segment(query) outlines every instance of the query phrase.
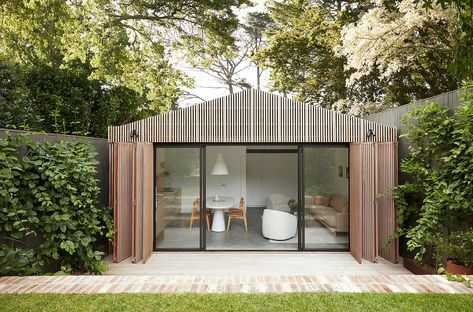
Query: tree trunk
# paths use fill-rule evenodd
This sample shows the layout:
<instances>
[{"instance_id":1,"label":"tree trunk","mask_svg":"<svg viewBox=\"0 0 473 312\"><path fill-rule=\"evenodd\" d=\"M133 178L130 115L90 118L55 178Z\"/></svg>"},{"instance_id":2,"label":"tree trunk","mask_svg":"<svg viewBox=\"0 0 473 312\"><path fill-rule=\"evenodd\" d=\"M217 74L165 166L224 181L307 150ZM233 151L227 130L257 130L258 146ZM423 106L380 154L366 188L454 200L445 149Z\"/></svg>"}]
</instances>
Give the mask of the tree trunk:
<instances>
[{"instance_id":1,"label":"tree trunk","mask_svg":"<svg viewBox=\"0 0 473 312\"><path fill-rule=\"evenodd\" d=\"M257 90L260 90L260 67L258 66L256 66L257 76Z\"/></svg>"}]
</instances>

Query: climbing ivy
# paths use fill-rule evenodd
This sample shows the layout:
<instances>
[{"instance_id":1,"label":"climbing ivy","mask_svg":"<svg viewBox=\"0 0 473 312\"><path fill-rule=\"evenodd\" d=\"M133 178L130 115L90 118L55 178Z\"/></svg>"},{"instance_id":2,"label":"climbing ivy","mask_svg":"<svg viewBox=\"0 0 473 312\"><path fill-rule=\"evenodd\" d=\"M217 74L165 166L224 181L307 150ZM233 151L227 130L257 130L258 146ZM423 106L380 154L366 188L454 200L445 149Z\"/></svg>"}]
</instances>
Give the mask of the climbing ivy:
<instances>
[{"instance_id":1,"label":"climbing ivy","mask_svg":"<svg viewBox=\"0 0 473 312\"><path fill-rule=\"evenodd\" d=\"M443 250L438 243L451 229L470 227L473 213L473 94L471 85L465 87L461 93L462 103L454 115L450 116L448 110L445 106L435 103L430 103L409 111L402 123L406 132L402 135L409 141L409 155L401 163L401 171L409 175L409 182L399 186L394 191L394 196L398 209L398 221L399 227L397 235L407 237L407 250L415 252L415 260L422 261L425 256L433 256L439 262Z\"/></svg>"},{"instance_id":2,"label":"climbing ivy","mask_svg":"<svg viewBox=\"0 0 473 312\"><path fill-rule=\"evenodd\" d=\"M98 162L94 158L95 153L87 142L79 141L48 143L35 143L23 136L16 137L8 136L0 142L0 274L34 274L46 271L60 271L69 272L76 270L100 273L106 269L101 259L105 254L97 249L101 237L110 239L112 235L111 212L107 209L98 207L99 188L95 176ZM27 151L20 157L21 150Z\"/></svg>"}]
</instances>

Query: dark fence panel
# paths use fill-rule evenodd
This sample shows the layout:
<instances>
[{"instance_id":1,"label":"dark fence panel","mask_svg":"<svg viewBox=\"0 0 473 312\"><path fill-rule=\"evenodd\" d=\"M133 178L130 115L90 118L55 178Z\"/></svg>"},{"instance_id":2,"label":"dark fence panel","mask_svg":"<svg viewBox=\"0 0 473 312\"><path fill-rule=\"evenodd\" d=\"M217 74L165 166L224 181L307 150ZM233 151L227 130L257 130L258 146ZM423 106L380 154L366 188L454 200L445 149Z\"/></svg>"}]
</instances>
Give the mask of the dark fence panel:
<instances>
[{"instance_id":1,"label":"dark fence panel","mask_svg":"<svg viewBox=\"0 0 473 312\"><path fill-rule=\"evenodd\" d=\"M96 158L99 163L97 169L97 177L100 190L99 201L101 205L109 206L109 166L108 143L107 139L90 137L69 135L45 133L36 133L28 135L34 142L44 142L46 141L53 142L61 140L68 141L79 140L83 140L93 145L97 153ZM29 132L9 129L0 129L0 139L5 137L7 132L13 135L23 134Z\"/></svg>"},{"instance_id":2,"label":"dark fence panel","mask_svg":"<svg viewBox=\"0 0 473 312\"><path fill-rule=\"evenodd\" d=\"M403 116L413 107L418 107L431 102L436 102L446 106L452 111L454 111L460 103L459 90L456 90L448 92L436 96L424 99L388 110L363 117L364 119L380 123L389 126L398 128L398 134L401 135L403 130L401 126ZM398 153L400 161L408 155L408 144L405 138L399 138ZM406 177L399 173L399 183L401 184L406 181Z\"/></svg>"}]
</instances>

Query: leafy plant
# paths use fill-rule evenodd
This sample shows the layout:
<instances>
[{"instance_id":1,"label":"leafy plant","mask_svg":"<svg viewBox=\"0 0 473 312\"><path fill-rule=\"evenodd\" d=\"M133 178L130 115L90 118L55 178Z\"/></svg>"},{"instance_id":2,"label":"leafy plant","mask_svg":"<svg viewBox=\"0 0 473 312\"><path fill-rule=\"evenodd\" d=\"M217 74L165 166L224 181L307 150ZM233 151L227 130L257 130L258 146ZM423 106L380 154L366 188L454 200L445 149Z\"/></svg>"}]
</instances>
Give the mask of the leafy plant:
<instances>
[{"instance_id":1,"label":"leafy plant","mask_svg":"<svg viewBox=\"0 0 473 312\"><path fill-rule=\"evenodd\" d=\"M291 214L295 214L298 210L298 204L294 199L290 199L288 202L288 207L289 205Z\"/></svg>"},{"instance_id":2,"label":"leafy plant","mask_svg":"<svg viewBox=\"0 0 473 312\"><path fill-rule=\"evenodd\" d=\"M449 234L447 238L440 238L439 245L441 250L447 252L448 256L454 263L468 267L469 266L473 265L473 228L468 229L460 231L455 231Z\"/></svg>"},{"instance_id":3,"label":"leafy plant","mask_svg":"<svg viewBox=\"0 0 473 312\"><path fill-rule=\"evenodd\" d=\"M0 220L0 274L30 274L39 273L43 270L50 271L59 271L84 270L94 273L103 272L106 268L101 260L104 253L98 250L98 237L111 239L113 232L110 209L97 208L99 189L95 178L97 162L94 158L95 153L87 142L79 141L48 143L35 143L24 137L8 137L0 141L0 160L4 160L0 169L0 193L1 197ZM20 158L18 151L21 143L25 144L26 154Z\"/></svg>"},{"instance_id":4,"label":"leafy plant","mask_svg":"<svg viewBox=\"0 0 473 312\"><path fill-rule=\"evenodd\" d=\"M459 274L452 274L446 271L447 270L443 267L440 267L437 272L439 274L445 274L446 277L448 281L457 282L463 283L466 287L471 288L472 286L471 280L467 279L461 275Z\"/></svg>"},{"instance_id":5,"label":"leafy plant","mask_svg":"<svg viewBox=\"0 0 473 312\"><path fill-rule=\"evenodd\" d=\"M430 103L408 112L404 121L405 132L402 136L407 138L410 144L408 157L401 162L401 170L410 176L409 182L396 188L393 193L398 209L398 236L404 235L407 240L407 250L415 252L415 260L420 261L429 256L433 256L438 262L441 258L440 239L450 229L454 229L460 226L469 227L468 218L473 214L473 150L473 94L469 84L462 92L462 102L454 116L450 116L446 107L436 103Z\"/></svg>"}]
</instances>

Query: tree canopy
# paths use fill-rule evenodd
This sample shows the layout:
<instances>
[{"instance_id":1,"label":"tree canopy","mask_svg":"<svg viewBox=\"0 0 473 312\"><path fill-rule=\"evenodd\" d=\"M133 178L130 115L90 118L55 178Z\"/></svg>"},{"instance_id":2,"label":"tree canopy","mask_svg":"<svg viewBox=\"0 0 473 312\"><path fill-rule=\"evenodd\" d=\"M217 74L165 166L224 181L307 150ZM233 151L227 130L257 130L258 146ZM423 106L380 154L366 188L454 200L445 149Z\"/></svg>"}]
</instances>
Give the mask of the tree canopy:
<instances>
[{"instance_id":1,"label":"tree canopy","mask_svg":"<svg viewBox=\"0 0 473 312\"><path fill-rule=\"evenodd\" d=\"M268 11L276 26L266 32L269 45L258 53L259 60L271 70L271 89L287 94L292 94L302 101L358 115L370 113L396 105L455 89L460 86L461 77L449 70L454 60L455 38L455 14L452 9L436 6L428 11L410 0L394 1L320 1L274 0L267 5Z\"/></svg>"},{"instance_id":2,"label":"tree canopy","mask_svg":"<svg viewBox=\"0 0 473 312\"><path fill-rule=\"evenodd\" d=\"M251 2L247 0L225 0L219 1L203 0L145 1L120 2L108 0L75 0L71 1L49 0L28 1L24 0L5 0L0 6L0 57L12 64L20 65L29 71L36 67L40 68L49 67L51 71L66 75L72 72L99 85L99 90L110 90L117 87L135 97L143 106L135 108L135 115L142 110L158 113L171 108L180 96L182 87L192 83L183 73L176 68L172 49L180 43L195 39L210 38L220 41L224 45L231 45L234 41L232 34L239 22L233 10ZM83 109L77 103L69 102L75 111ZM77 84L78 88L89 82L82 81Z\"/></svg>"}]
</instances>

